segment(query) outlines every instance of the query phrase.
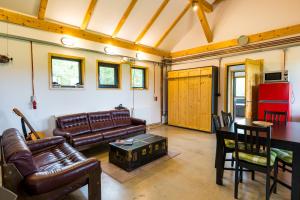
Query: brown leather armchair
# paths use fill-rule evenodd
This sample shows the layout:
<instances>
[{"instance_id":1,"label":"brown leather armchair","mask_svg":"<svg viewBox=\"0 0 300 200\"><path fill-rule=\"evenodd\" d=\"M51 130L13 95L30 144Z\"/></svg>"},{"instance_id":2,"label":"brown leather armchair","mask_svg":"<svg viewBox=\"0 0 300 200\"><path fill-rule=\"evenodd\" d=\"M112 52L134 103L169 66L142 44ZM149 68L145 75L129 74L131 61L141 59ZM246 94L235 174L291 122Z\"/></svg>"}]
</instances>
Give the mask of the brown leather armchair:
<instances>
[{"instance_id":1,"label":"brown leather armchair","mask_svg":"<svg viewBox=\"0 0 300 200\"><path fill-rule=\"evenodd\" d=\"M71 192L87 184L88 184L89 196L90 200L101 200L101 171L100 162L92 157L88 159L68 144L63 137L59 136L26 142L21 135L16 129L9 129L3 132L1 140L1 149L3 176L3 186L19 195L18 199L35 199L50 200L61 199Z\"/></svg>"}]
</instances>

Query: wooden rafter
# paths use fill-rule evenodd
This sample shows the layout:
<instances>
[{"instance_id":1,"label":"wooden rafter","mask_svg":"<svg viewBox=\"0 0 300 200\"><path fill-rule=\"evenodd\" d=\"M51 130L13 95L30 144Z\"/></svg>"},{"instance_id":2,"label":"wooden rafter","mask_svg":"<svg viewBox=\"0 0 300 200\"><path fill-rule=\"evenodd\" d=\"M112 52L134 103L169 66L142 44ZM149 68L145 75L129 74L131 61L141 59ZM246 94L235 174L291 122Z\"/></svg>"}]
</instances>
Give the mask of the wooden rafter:
<instances>
[{"instance_id":1,"label":"wooden rafter","mask_svg":"<svg viewBox=\"0 0 300 200\"><path fill-rule=\"evenodd\" d=\"M164 51L160 50L150 47L142 45L138 45L131 42L126 41L113 38L103 35L83 30L66 25L55 22L48 21L44 20L40 20L34 17L29 16L14 12L0 8L0 21L2 21L19 25L31 28L60 34L64 34L72 36L79 38L88 40L105 44L110 44L114 46L143 52L155 55L169 57L169 52Z\"/></svg>"},{"instance_id":2,"label":"wooden rafter","mask_svg":"<svg viewBox=\"0 0 300 200\"><path fill-rule=\"evenodd\" d=\"M300 24L290 26L259 33L253 34L248 36L249 38L249 44L258 42L262 42L262 41L275 39L277 38L300 34ZM203 53L211 51L235 47L239 46L237 39L230 39L232 40L228 40L211 44L201 46L193 48L180 51L174 52L171 53L171 57L174 58Z\"/></svg>"},{"instance_id":3,"label":"wooden rafter","mask_svg":"<svg viewBox=\"0 0 300 200\"><path fill-rule=\"evenodd\" d=\"M38 15L38 19L44 20L43 19L45 18L45 14L48 1L49 0L41 0L40 3Z\"/></svg>"},{"instance_id":4,"label":"wooden rafter","mask_svg":"<svg viewBox=\"0 0 300 200\"><path fill-rule=\"evenodd\" d=\"M158 17L169 2L169 0L164 0L161 4L157 11L156 12L152 17L145 27L142 31L138 36L135 41L137 43L142 40L142 39L147 32L153 24Z\"/></svg>"},{"instance_id":5,"label":"wooden rafter","mask_svg":"<svg viewBox=\"0 0 300 200\"><path fill-rule=\"evenodd\" d=\"M212 3L213 5L214 6L218 4L224 0L216 0Z\"/></svg>"},{"instance_id":6,"label":"wooden rafter","mask_svg":"<svg viewBox=\"0 0 300 200\"><path fill-rule=\"evenodd\" d=\"M198 17L199 19L204 32L207 40L209 43L212 42L213 36L212 32L208 23L206 16L204 12L204 7L202 3L203 2L199 2L199 8L197 12Z\"/></svg>"},{"instance_id":7,"label":"wooden rafter","mask_svg":"<svg viewBox=\"0 0 300 200\"><path fill-rule=\"evenodd\" d=\"M91 0L90 4L89 5L88 10L87 10L83 21L81 27L82 30L85 30L87 27L89 23L95 8L97 1L98 0Z\"/></svg>"},{"instance_id":8,"label":"wooden rafter","mask_svg":"<svg viewBox=\"0 0 300 200\"><path fill-rule=\"evenodd\" d=\"M208 3L206 0L201 0L198 2L202 3L204 11L207 12L212 12L213 11L213 7L212 4Z\"/></svg>"},{"instance_id":9,"label":"wooden rafter","mask_svg":"<svg viewBox=\"0 0 300 200\"><path fill-rule=\"evenodd\" d=\"M137 2L137 0L131 0L131 1L125 12L119 22L112 35L112 37L116 37L119 32L126 21L129 15L136 4Z\"/></svg>"},{"instance_id":10,"label":"wooden rafter","mask_svg":"<svg viewBox=\"0 0 300 200\"><path fill-rule=\"evenodd\" d=\"M156 49L159 46L172 30L180 20L190 8L191 6L191 2L187 3L187 4L184 9L171 25L158 41L156 43L154 46Z\"/></svg>"}]
</instances>

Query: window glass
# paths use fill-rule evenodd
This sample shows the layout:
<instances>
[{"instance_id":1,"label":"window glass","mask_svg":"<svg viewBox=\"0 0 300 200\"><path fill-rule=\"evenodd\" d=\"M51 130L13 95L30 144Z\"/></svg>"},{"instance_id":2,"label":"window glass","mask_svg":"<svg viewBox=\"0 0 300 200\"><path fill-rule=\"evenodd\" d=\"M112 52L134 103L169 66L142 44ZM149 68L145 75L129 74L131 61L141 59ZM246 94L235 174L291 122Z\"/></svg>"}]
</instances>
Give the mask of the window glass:
<instances>
[{"instance_id":1,"label":"window glass","mask_svg":"<svg viewBox=\"0 0 300 200\"><path fill-rule=\"evenodd\" d=\"M236 96L240 97L244 97L245 95L245 78L243 77L238 77L240 78L235 78L236 84L235 82L236 86Z\"/></svg>"},{"instance_id":2,"label":"window glass","mask_svg":"<svg viewBox=\"0 0 300 200\"><path fill-rule=\"evenodd\" d=\"M119 65L117 64L106 63L100 62L98 68L98 82L99 88L118 88L119 86L119 74L118 76L119 70Z\"/></svg>"},{"instance_id":3,"label":"window glass","mask_svg":"<svg viewBox=\"0 0 300 200\"><path fill-rule=\"evenodd\" d=\"M145 88L145 69L143 68L133 68L131 69L132 71L131 73L132 77L131 76L132 83L132 87L135 88Z\"/></svg>"},{"instance_id":4,"label":"window glass","mask_svg":"<svg viewBox=\"0 0 300 200\"><path fill-rule=\"evenodd\" d=\"M82 82L82 60L78 59L79 60L57 57L51 57L52 77L52 86L55 87L82 87L83 83Z\"/></svg>"}]
</instances>

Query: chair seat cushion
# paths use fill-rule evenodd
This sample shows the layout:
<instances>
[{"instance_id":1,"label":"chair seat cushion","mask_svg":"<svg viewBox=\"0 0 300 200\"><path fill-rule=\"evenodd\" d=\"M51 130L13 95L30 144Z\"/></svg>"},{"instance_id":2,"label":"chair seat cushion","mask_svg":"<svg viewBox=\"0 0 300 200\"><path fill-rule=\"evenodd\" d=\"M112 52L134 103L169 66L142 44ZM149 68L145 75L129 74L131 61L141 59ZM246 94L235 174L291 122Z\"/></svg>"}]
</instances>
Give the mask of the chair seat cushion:
<instances>
[{"instance_id":1,"label":"chair seat cushion","mask_svg":"<svg viewBox=\"0 0 300 200\"><path fill-rule=\"evenodd\" d=\"M116 137L118 137L123 136L127 134L127 129L124 127L117 127L119 128L108 129L110 130L101 131L101 133L103 136L104 140L109 139Z\"/></svg>"},{"instance_id":2,"label":"chair seat cushion","mask_svg":"<svg viewBox=\"0 0 300 200\"><path fill-rule=\"evenodd\" d=\"M291 165L293 161L293 152L291 151L280 149L276 148L272 148L272 151L276 153L279 160L281 160Z\"/></svg>"},{"instance_id":3,"label":"chair seat cushion","mask_svg":"<svg viewBox=\"0 0 300 200\"><path fill-rule=\"evenodd\" d=\"M84 134L76 136L72 138L72 143L74 147L76 147L89 144L94 143L100 142L103 141L103 134L102 136L101 132L94 132L92 133Z\"/></svg>"},{"instance_id":4,"label":"chair seat cushion","mask_svg":"<svg viewBox=\"0 0 300 200\"><path fill-rule=\"evenodd\" d=\"M35 162L39 172L47 171L52 170L56 170L78 162L84 161L86 159L81 153L77 151L68 144L64 143L57 146L56 147L40 153L33 156L33 158Z\"/></svg>"},{"instance_id":5,"label":"chair seat cushion","mask_svg":"<svg viewBox=\"0 0 300 200\"><path fill-rule=\"evenodd\" d=\"M235 141L233 140L228 139L224 139L225 145L227 148L234 149L235 147Z\"/></svg>"},{"instance_id":6,"label":"chair seat cushion","mask_svg":"<svg viewBox=\"0 0 300 200\"><path fill-rule=\"evenodd\" d=\"M256 155L249 154L247 153L239 152L239 160L245 161L250 163L265 166L267 166L267 157L260 156ZM273 166L276 159L277 155L275 152L271 151L270 156L270 165ZM233 157L236 158L236 154L234 153L233 152Z\"/></svg>"},{"instance_id":7,"label":"chair seat cushion","mask_svg":"<svg viewBox=\"0 0 300 200\"><path fill-rule=\"evenodd\" d=\"M137 132L144 131L146 130L146 126L144 125L129 125L131 126L127 126L126 129L128 133L129 134Z\"/></svg>"}]
</instances>

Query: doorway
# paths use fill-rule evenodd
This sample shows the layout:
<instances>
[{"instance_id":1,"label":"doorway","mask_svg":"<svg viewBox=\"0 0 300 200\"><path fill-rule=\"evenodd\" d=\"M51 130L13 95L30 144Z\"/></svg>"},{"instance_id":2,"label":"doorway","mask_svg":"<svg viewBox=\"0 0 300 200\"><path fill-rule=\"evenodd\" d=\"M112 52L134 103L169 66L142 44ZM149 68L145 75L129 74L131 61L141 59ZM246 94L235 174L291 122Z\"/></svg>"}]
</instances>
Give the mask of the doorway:
<instances>
[{"instance_id":1,"label":"doorway","mask_svg":"<svg viewBox=\"0 0 300 200\"><path fill-rule=\"evenodd\" d=\"M226 82L227 92L226 96L227 112L231 112L235 120L242 119L240 118L245 118L246 99L245 96L245 64L243 63L239 63L237 64L227 65L227 80Z\"/></svg>"}]
</instances>

